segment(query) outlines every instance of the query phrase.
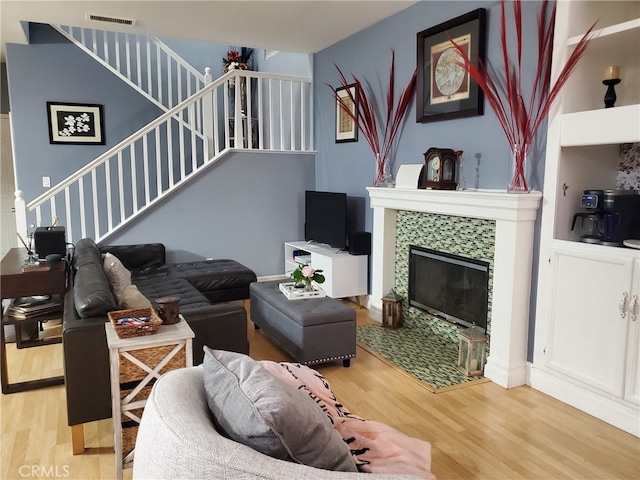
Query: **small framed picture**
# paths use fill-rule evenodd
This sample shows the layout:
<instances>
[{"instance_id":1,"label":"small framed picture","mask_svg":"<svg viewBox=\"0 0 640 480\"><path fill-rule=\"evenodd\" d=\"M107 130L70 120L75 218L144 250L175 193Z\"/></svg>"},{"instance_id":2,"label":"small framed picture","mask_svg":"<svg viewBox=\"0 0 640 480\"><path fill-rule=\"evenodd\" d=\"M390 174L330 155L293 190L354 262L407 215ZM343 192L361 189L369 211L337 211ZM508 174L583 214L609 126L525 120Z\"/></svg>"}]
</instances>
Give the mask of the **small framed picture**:
<instances>
[{"instance_id":1,"label":"small framed picture","mask_svg":"<svg viewBox=\"0 0 640 480\"><path fill-rule=\"evenodd\" d=\"M486 10L481 8L420 32L417 35L417 90L416 121L422 123L481 115L483 114L483 92L461 64L464 60L451 41L461 47L476 66L479 60L484 62L486 46Z\"/></svg>"},{"instance_id":2,"label":"small framed picture","mask_svg":"<svg viewBox=\"0 0 640 480\"><path fill-rule=\"evenodd\" d=\"M103 110L103 105L47 102L47 109L49 129L49 138L51 144L100 145L105 145Z\"/></svg>"},{"instance_id":3,"label":"small framed picture","mask_svg":"<svg viewBox=\"0 0 640 480\"><path fill-rule=\"evenodd\" d=\"M357 118L357 87L354 83L345 87L336 88L336 130L335 143L354 142L358 140L358 133L357 124L353 117ZM351 115L347 112L351 111Z\"/></svg>"}]
</instances>

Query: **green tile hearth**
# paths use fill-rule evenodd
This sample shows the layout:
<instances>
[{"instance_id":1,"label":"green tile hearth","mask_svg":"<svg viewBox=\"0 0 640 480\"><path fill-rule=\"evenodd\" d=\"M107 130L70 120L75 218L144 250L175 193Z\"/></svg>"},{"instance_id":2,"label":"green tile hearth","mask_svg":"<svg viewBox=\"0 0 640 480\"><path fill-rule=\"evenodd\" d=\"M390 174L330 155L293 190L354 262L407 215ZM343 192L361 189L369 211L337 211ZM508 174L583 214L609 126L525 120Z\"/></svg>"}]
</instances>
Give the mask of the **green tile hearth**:
<instances>
[{"instance_id":1,"label":"green tile hearth","mask_svg":"<svg viewBox=\"0 0 640 480\"><path fill-rule=\"evenodd\" d=\"M482 379L484 377L468 377L457 368L458 350L458 341L435 333L426 323L414 321L397 329L390 329L377 325L357 326L357 341L363 346L426 384L434 390L456 386Z\"/></svg>"}]
</instances>

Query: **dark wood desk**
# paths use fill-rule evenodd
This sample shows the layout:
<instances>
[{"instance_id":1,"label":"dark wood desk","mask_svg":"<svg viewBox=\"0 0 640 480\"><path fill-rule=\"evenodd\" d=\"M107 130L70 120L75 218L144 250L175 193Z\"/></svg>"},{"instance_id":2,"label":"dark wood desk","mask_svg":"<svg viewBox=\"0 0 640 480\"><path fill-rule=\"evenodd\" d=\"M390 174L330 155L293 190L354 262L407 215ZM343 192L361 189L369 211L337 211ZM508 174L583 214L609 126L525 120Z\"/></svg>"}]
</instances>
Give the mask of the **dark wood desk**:
<instances>
[{"instance_id":1,"label":"dark wood desk","mask_svg":"<svg viewBox=\"0 0 640 480\"><path fill-rule=\"evenodd\" d=\"M62 317L64 306L64 298L66 290L66 281L67 265L65 261L61 261L50 264L50 269L43 271L21 271L26 255L26 250L21 248L13 248L5 255L0 264L0 294L2 299L8 299L40 295L60 295L61 308L59 313L40 316L25 320L18 319L7 315L2 316L0 328L0 373L2 389L2 393L12 393L63 384L64 377L60 376L14 383L9 383L7 363L6 342L4 331L4 325L14 324L16 328L16 342L21 335L21 326L26 322L39 321ZM61 338L33 340L27 343L22 342L22 348L29 346L36 346L61 342Z\"/></svg>"}]
</instances>

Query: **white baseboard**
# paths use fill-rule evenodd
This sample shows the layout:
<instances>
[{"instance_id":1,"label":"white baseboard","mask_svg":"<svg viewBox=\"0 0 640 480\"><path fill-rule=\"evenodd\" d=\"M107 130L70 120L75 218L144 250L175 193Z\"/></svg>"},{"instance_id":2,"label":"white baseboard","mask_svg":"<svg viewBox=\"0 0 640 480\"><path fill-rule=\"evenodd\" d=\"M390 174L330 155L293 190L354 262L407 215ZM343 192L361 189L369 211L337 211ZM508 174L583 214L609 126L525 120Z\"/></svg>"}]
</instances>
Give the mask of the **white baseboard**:
<instances>
[{"instance_id":1,"label":"white baseboard","mask_svg":"<svg viewBox=\"0 0 640 480\"><path fill-rule=\"evenodd\" d=\"M625 403L621 400L610 398L581 385L573 383L543 370L531 365L528 384L533 388L561 401L635 436L640 438L640 407Z\"/></svg>"},{"instance_id":2,"label":"white baseboard","mask_svg":"<svg viewBox=\"0 0 640 480\"><path fill-rule=\"evenodd\" d=\"M507 366L495 360L492 360L490 355L485 366L484 376L493 382L505 388L514 388L525 384L526 380L526 365L514 368L507 368Z\"/></svg>"}]
</instances>

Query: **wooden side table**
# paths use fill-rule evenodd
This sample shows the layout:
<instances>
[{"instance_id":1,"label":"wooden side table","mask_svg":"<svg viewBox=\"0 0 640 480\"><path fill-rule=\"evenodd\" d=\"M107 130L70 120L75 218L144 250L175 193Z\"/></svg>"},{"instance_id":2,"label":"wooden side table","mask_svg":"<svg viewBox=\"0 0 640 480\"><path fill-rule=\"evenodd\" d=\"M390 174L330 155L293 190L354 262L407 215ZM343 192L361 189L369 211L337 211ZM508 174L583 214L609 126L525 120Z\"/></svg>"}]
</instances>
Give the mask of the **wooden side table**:
<instances>
[{"instance_id":1,"label":"wooden side table","mask_svg":"<svg viewBox=\"0 0 640 480\"><path fill-rule=\"evenodd\" d=\"M27 255L26 249L18 248L12 248L1 261L0 268L0 286L2 299L25 297L40 295L60 295L61 310L54 314L37 317L27 320L20 320L7 315L1 316L0 327L0 372L2 392L6 394L25 391L32 389L64 384L64 376L59 376L22 382L9 383L4 325L14 324L16 328L16 336L17 342L21 348L56 343L61 343L61 337L50 339L39 339L20 344L21 326L34 321L62 318L63 314L66 283L67 263L63 261L47 264L49 268L45 270L22 271L22 266Z\"/></svg>"},{"instance_id":2,"label":"wooden side table","mask_svg":"<svg viewBox=\"0 0 640 480\"><path fill-rule=\"evenodd\" d=\"M116 479L121 480L123 468L132 466L136 435L145 404L155 380L167 371L192 366L192 340L194 333L181 315L181 321L175 324L160 326L158 332L151 335L120 339L110 322L105 324L110 363L112 402L112 414L114 429L114 443L116 463Z\"/></svg>"}]
</instances>

